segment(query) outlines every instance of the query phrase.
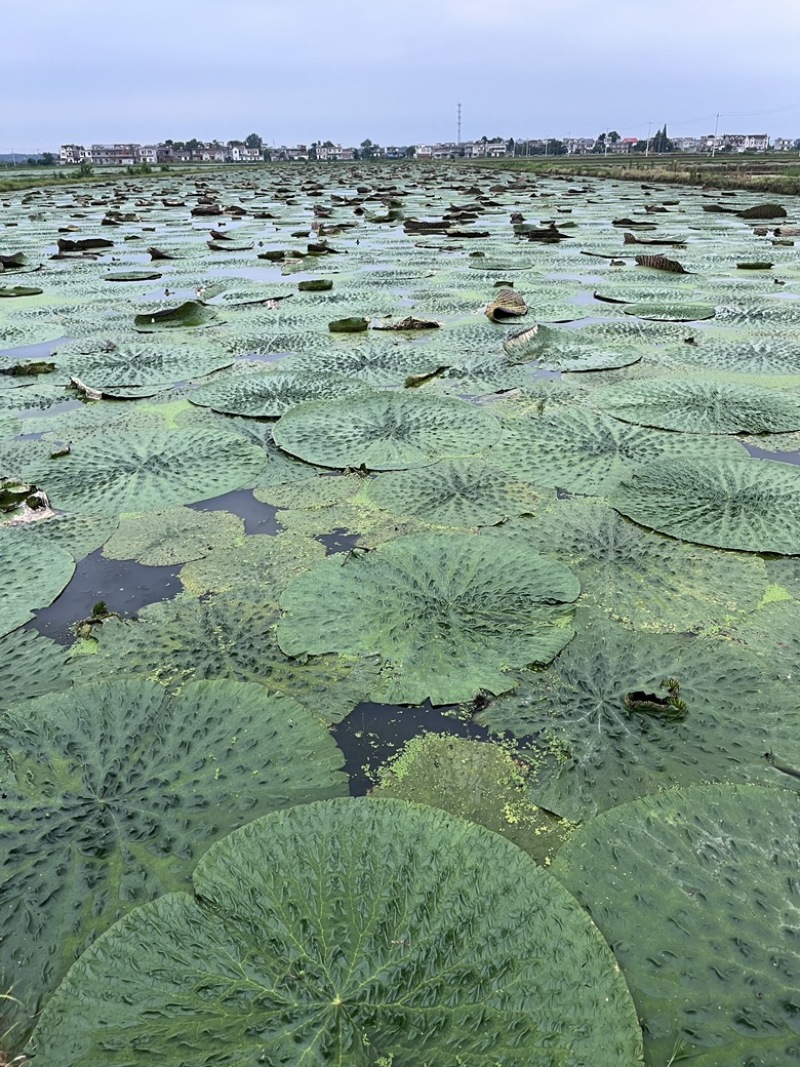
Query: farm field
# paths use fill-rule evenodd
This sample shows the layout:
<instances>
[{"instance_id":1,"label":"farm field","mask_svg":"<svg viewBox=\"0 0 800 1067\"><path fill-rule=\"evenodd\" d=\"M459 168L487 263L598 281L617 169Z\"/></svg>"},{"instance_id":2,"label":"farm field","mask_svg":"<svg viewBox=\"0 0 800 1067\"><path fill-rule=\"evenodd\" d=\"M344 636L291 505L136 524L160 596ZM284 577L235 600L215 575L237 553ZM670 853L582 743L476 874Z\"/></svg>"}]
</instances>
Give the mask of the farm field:
<instances>
[{"instance_id":1,"label":"farm field","mask_svg":"<svg viewBox=\"0 0 800 1067\"><path fill-rule=\"evenodd\" d=\"M800 1063L797 1029L800 783L800 197L487 167L404 165L275 166L106 180L0 192L0 930L0 1064L18 1053L35 1066L283 1064L391 1067L670 1064L722 1067Z\"/></svg>"}]
</instances>

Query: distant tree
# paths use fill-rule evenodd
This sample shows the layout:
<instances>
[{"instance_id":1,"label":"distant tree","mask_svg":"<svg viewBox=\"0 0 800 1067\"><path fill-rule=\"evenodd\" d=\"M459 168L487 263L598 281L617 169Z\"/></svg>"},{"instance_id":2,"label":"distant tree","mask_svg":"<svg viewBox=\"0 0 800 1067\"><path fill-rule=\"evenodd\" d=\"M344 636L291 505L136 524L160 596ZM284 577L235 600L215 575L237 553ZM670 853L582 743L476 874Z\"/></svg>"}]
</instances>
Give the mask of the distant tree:
<instances>
[{"instance_id":1,"label":"distant tree","mask_svg":"<svg viewBox=\"0 0 800 1067\"><path fill-rule=\"evenodd\" d=\"M675 150L674 144L669 138L667 134L667 127L665 123L663 129L658 129L651 141L650 151L654 153L660 153L671 152Z\"/></svg>"},{"instance_id":2,"label":"distant tree","mask_svg":"<svg viewBox=\"0 0 800 1067\"><path fill-rule=\"evenodd\" d=\"M254 149L261 149L263 144L262 138L257 133L250 133L245 137L244 143L247 148Z\"/></svg>"},{"instance_id":3,"label":"distant tree","mask_svg":"<svg viewBox=\"0 0 800 1067\"><path fill-rule=\"evenodd\" d=\"M793 141L793 148L797 150L800 150L800 138L798 138Z\"/></svg>"},{"instance_id":4,"label":"distant tree","mask_svg":"<svg viewBox=\"0 0 800 1067\"><path fill-rule=\"evenodd\" d=\"M606 141L606 134L604 130L596 138L592 151L596 153L605 151Z\"/></svg>"},{"instance_id":5,"label":"distant tree","mask_svg":"<svg viewBox=\"0 0 800 1067\"><path fill-rule=\"evenodd\" d=\"M508 154L512 155L512 156L516 154L516 144L514 138L509 138L506 143L506 150Z\"/></svg>"},{"instance_id":6,"label":"distant tree","mask_svg":"<svg viewBox=\"0 0 800 1067\"><path fill-rule=\"evenodd\" d=\"M561 140L551 138L547 141L546 154L551 155L563 155L567 154L567 148Z\"/></svg>"},{"instance_id":7,"label":"distant tree","mask_svg":"<svg viewBox=\"0 0 800 1067\"><path fill-rule=\"evenodd\" d=\"M41 163L45 166L49 166L53 165L55 161L55 157L53 153L49 152L44 152L42 156Z\"/></svg>"},{"instance_id":8,"label":"distant tree","mask_svg":"<svg viewBox=\"0 0 800 1067\"><path fill-rule=\"evenodd\" d=\"M323 144L322 148L323 147L328 149L336 147L334 143L330 140L326 140Z\"/></svg>"},{"instance_id":9,"label":"distant tree","mask_svg":"<svg viewBox=\"0 0 800 1067\"><path fill-rule=\"evenodd\" d=\"M608 138L610 145L615 145L619 142L620 138L620 134L615 130L609 131Z\"/></svg>"},{"instance_id":10,"label":"distant tree","mask_svg":"<svg viewBox=\"0 0 800 1067\"><path fill-rule=\"evenodd\" d=\"M184 143L182 147L186 150L193 153L198 151L203 147L203 143L196 138L192 138Z\"/></svg>"},{"instance_id":11,"label":"distant tree","mask_svg":"<svg viewBox=\"0 0 800 1067\"><path fill-rule=\"evenodd\" d=\"M412 145L405 148L405 157L410 159L415 157L416 153L416 146Z\"/></svg>"},{"instance_id":12,"label":"distant tree","mask_svg":"<svg viewBox=\"0 0 800 1067\"><path fill-rule=\"evenodd\" d=\"M367 138L361 142L361 159L370 159L375 157L379 145L375 144L368 138Z\"/></svg>"}]
</instances>

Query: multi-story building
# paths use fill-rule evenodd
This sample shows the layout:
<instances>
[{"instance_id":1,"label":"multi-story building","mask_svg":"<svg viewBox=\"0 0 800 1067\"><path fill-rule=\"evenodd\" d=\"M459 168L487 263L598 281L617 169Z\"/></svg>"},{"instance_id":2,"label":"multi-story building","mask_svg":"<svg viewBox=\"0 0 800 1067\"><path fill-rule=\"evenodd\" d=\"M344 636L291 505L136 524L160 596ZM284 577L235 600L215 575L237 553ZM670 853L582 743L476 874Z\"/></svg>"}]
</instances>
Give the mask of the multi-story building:
<instances>
[{"instance_id":1,"label":"multi-story building","mask_svg":"<svg viewBox=\"0 0 800 1067\"><path fill-rule=\"evenodd\" d=\"M79 164L87 159L87 151L84 146L72 144L60 145L59 156L59 165L68 165Z\"/></svg>"},{"instance_id":2,"label":"multi-story building","mask_svg":"<svg viewBox=\"0 0 800 1067\"><path fill-rule=\"evenodd\" d=\"M750 151L767 151L769 147L769 134L737 134L724 134L720 136L709 135L706 141L707 150L743 152Z\"/></svg>"}]
</instances>

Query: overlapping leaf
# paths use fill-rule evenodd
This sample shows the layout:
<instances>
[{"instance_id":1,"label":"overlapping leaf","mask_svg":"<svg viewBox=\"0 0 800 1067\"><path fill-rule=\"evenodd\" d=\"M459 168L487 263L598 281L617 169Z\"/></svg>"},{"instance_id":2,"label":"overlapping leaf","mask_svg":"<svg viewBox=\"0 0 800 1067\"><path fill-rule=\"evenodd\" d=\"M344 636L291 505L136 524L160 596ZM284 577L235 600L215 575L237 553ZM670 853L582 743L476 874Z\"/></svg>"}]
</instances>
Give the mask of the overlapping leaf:
<instances>
[{"instance_id":1,"label":"overlapping leaf","mask_svg":"<svg viewBox=\"0 0 800 1067\"><path fill-rule=\"evenodd\" d=\"M626 474L611 496L611 503L619 511L640 524L684 540L721 548L791 555L800 554L800 471L791 465L748 460L699 459L686 457L651 462Z\"/></svg>"},{"instance_id":2,"label":"overlapping leaf","mask_svg":"<svg viewBox=\"0 0 800 1067\"><path fill-rule=\"evenodd\" d=\"M333 468L364 467L371 470L395 470L428 465L447 456L472 455L489 446L500 436L500 425L492 416L465 402L453 399L390 394L352 401L310 402L291 409L276 424L273 434L276 443L284 450L306 461Z\"/></svg>"},{"instance_id":3,"label":"overlapping leaf","mask_svg":"<svg viewBox=\"0 0 800 1067\"><path fill-rule=\"evenodd\" d=\"M682 377L626 382L602 390L595 398L596 405L606 413L629 423L691 433L727 434L740 433L783 433L800 429L800 396L758 386L725 382L712 378L690 378Z\"/></svg>"},{"instance_id":4,"label":"overlapping leaf","mask_svg":"<svg viewBox=\"0 0 800 1067\"><path fill-rule=\"evenodd\" d=\"M581 819L612 806L667 787L707 781L774 782L800 790L800 783L775 771L763 755L773 749L792 765L800 763L794 699L790 688L772 680L762 663L739 648L706 638L636 633L588 612L575 620L578 634L546 672L530 675L517 691L497 699L477 719L497 732L510 731L515 737L532 737L531 760L538 773L530 788L533 801L570 819Z\"/></svg>"},{"instance_id":5,"label":"overlapping leaf","mask_svg":"<svg viewBox=\"0 0 800 1067\"><path fill-rule=\"evenodd\" d=\"M800 859L800 810L797 797L782 790L736 785L699 785L692 788L667 791L621 806L586 824L559 853L552 870L582 902L611 943L633 993L644 1028L647 1063L689 1062L698 1067L745 1067L752 1064L790 1064L797 1060L796 993L800 971L794 916L800 907L796 872Z\"/></svg>"},{"instance_id":6,"label":"overlapping leaf","mask_svg":"<svg viewBox=\"0 0 800 1067\"><path fill-rule=\"evenodd\" d=\"M519 850L488 831L427 808L394 801L345 801L313 804L255 821L209 850L194 874L195 895L171 894L130 914L83 956L46 1009L34 1039L40 1059L74 1067L99 1057L110 1067L150 1063L154 1055L167 1067L190 1061L200 1067L258 1062L367 1067L382 1060L397 1067L450 1067L453 1063L497 1060L507 1067L573 1061L604 1067L641 1063L641 1035L627 988L606 944L570 894Z\"/></svg>"},{"instance_id":7,"label":"overlapping leaf","mask_svg":"<svg viewBox=\"0 0 800 1067\"><path fill-rule=\"evenodd\" d=\"M278 642L287 655L318 655L334 651L382 656L382 673L371 692L372 699L388 703L418 704L429 698L434 705L470 700L482 689L499 694L515 685L506 668L550 661L573 635L561 605L574 601L580 585L567 567L516 546L475 536L423 534L399 538L372 552L360 553L344 561L332 556L290 584L280 599L285 615L278 627Z\"/></svg>"},{"instance_id":8,"label":"overlapping leaf","mask_svg":"<svg viewBox=\"0 0 800 1067\"><path fill-rule=\"evenodd\" d=\"M175 696L154 682L127 680L78 686L61 695L49 695L20 705L2 718L2 741L5 757L3 814L0 820L0 864L4 883L0 969L14 981L16 995L31 1007L41 1003L87 943L133 906L187 884L193 864L211 842L253 818L289 804L340 795L347 789L340 754L326 730L292 699L268 695L262 687L223 680L190 684Z\"/></svg>"}]
</instances>

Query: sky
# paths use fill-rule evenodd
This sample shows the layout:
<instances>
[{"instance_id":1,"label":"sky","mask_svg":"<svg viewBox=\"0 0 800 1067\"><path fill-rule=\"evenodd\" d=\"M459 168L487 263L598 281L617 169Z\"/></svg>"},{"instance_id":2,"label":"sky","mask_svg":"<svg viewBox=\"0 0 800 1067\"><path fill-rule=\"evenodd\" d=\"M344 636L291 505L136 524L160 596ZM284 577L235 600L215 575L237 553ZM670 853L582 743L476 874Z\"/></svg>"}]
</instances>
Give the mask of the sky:
<instances>
[{"instance_id":1,"label":"sky","mask_svg":"<svg viewBox=\"0 0 800 1067\"><path fill-rule=\"evenodd\" d=\"M641 139L666 123L671 137L713 133L719 112L719 131L800 137L800 1L774 0L762 7L749 0L404 0L389 4L376 0L38 0L26 3L0 0L2 39L0 58L0 153L54 150L62 143L153 142L168 139L240 139L255 131L269 144L298 144L319 140L358 146L366 137L381 145L457 140L457 104L462 106L462 138L593 136L608 128Z\"/></svg>"}]
</instances>

